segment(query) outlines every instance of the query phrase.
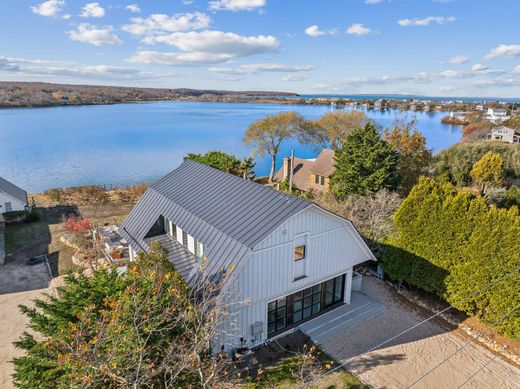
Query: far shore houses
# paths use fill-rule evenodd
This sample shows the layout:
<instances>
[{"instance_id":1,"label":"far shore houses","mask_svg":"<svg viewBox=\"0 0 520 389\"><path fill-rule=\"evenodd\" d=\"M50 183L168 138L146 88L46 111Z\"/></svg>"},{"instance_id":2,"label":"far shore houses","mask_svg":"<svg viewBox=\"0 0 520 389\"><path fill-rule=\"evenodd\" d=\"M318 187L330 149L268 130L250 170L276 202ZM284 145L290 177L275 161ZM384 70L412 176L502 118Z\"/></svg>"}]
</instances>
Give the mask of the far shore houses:
<instances>
[{"instance_id":1,"label":"far shore houses","mask_svg":"<svg viewBox=\"0 0 520 389\"><path fill-rule=\"evenodd\" d=\"M503 126L499 126L490 130L490 132L486 135L486 139L492 141L499 141L509 143L520 144L520 130L515 129Z\"/></svg>"}]
</instances>

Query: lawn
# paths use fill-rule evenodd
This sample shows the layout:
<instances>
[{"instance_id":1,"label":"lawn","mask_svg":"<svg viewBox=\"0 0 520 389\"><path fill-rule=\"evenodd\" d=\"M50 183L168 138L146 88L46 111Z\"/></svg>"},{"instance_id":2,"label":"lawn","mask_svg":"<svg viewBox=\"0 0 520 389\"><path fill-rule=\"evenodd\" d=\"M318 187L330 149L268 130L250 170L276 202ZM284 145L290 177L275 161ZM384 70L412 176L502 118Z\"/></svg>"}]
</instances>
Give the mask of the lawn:
<instances>
[{"instance_id":1,"label":"lawn","mask_svg":"<svg viewBox=\"0 0 520 389\"><path fill-rule=\"evenodd\" d=\"M277 363L266 368L260 375L259 379L250 379L251 382L242 386L245 389L258 389L268 387L273 387L283 389L293 388L302 382L295 377L302 362L300 356L294 355L292 356L280 359ZM322 371L323 377L316 379L314 383L309 383L309 388L318 389L368 389L369 387L365 385L351 373L340 370L324 375L327 370L325 366Z\"/></svg>"},{"instance_id":2,"label":"lawn","mask_svg":"<svg viewBox=\"0 0 520 389\"><path fill-rule=\"evenodd\" d=\"M368 387L352 374L344 370L339 369L331 372L339 364L316 346L307 335L300 331L297 331L253 350L253 354L258 364L243 372L248 375L243 379L248 381L241 386L246 389L273 388L291 388L304 386L309 388L322 389L364 389Z\"/></svg>"}]
</instances>

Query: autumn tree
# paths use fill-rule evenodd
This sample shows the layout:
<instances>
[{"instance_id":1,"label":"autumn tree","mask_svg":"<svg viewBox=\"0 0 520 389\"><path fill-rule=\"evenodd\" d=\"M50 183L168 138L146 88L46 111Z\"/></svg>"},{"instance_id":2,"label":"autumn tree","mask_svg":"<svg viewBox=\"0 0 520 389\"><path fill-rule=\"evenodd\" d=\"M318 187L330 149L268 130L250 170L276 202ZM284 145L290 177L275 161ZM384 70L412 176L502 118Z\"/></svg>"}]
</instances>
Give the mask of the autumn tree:
<instances>
[{"instance_id":1,"label":"autumn tree","mask_svg":"<svg viewBox=\"0 0 520 389\"><path fill-rule=\"evenodd\" d=\"M240 177L254 178L253 170L255 165L253 158L240 159L234 155L219 151L210 151L204 154L200 154L190 153L185 156L183 160L192 160L215 168Z\"/></svg>"},{"instance_id":2,"label":"autumn tree","mask_svg":"<svg viewBox=\"0 0 520 389\"><path fill-rule=\"evenodd\" d=\"M475 164L470 174L474 183L480 187L482 193L485 193L486 189L491 186L497 186L501 183L503 175L503 160L500 155L492 152L488 152L477 162Z\"/></svg>"},{"instance_id":3,"label":"autumn tree","mask_svg":"<svg viewBox=\"0 0 520 389\"><path fill-rule=\"evenodd\" d=\"M398 190L401 195L407 195L412 188L418 181L419 177L427 174L432 160L432 151L426 147L426 139L417 129L413 128L413 122L406 125L394 127L392 131L385 131L384 138L399 154L399 162L397 171L401 179Z\"/></svg>"},{"instance_id":4,"label":"autumn tree","mask_svg":"<svg viewBox=\"0 0 520 389\"><path fill-rule=\"evenodd\" d=\"M280 149L281 144L288 139L294 136L302 130L306 121L298 112L284 112L267 116L252 123L247 130L243 140L245 145L253 147L253 152L260 156L269 155L271 158L271 166L269 176L269 182L273 181L276 165L276 159Z\"/></svg>"},{"instance_id":5,"label":"autumn tree","mask_svg":"<svg viewBox=\"0 0 520 389\"><path fill-rule=\"evenodd\" d=\"M207 388L223 382L232 382L229 362L224 355L214 355L211 345L218 335L221 321L226 317L222 294L217 292L221 286L218 282L199 282L193 289L189 287L167 259L165 250L155 241L149 254L139 254L137 260L129 265L127 273L120 275L114 270L95 270L92 275L69 275L64 286L59 289L60 298L52 297L36 301L36 309L22 307L23 312L29 317L30 327L37 335L25 333L15 345L26 353L14 359L15 369L14 382L20 388L53 387L134 388L154 387L169 388L188 387Z\"/></svg>"},{"instance_id":6,"label":"autumn tree","mask_svg":"<svg viewBox=\"0 0 520 389\"><path fill-rule=\"evenodd\" d=\"M368 120L364 112L355 110L350 112L344 111L332 111L324 115L317 120L307 122L299 135L301 143L316 145L325 148L332 148L341 147L345 139L353 130L364 127Z\"/></svg>"},{"instance_id":7,"label":"autumn tree","mask_svg":"<svg viewBox=\"0 0 520 389\"><path fill-rule=\"evenodd\" d=\"M399 153L385 141L381 137L378 130L374 124L370 122L363 128L356 129L346 137L342 147L335 149L335 171L331 178L331 188L333 192L340 200L344 200L350 195L361 194L359 195L373 194L382 188L395 189L400 181L397 171L399 160Z\"/></svg>"}]
</instances>

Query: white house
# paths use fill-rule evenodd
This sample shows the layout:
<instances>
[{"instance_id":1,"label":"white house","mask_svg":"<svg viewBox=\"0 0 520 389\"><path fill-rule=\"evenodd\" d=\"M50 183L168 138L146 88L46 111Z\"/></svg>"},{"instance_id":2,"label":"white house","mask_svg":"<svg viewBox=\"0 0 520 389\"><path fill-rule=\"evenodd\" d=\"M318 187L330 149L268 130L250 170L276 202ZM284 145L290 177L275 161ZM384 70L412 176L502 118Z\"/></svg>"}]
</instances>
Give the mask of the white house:
<instances>
[{"instance_id":1,"label":"white house","mask_svg":"<svg viewBox=\"0 0 520 389\"><path fill-rule=\"evenodd\" d=\"M133 260L137 252L149 250L152 241L159 240L168 251L168 258L190 285L197 280L201 265L210 279L224 271L230 275L224 288L233 289L232 300L240 303L236 315L217 346L229 352L240 345L242 336L251 346L257 346L269 339L280 335L317 316L350 302L351 296L353 266L375 258L352 223L327 211L308 201L191 161L185 161L175 170L150 187L121 226L120 231L130 244L130 256Z\"/></svg>"},{"instance_id":2,"label":"white house","mask_svg":"<svg viewBox=\"0 0 520 389\"><path fill-rule=\"evenodd\" d=\"M1 177L0 178L0 214L13 211L21 211L25 210L28 204L27 197L27 192L12 183Z\"/></svg>"},{"instance_id":3,"label":"white house","mask_svg":"<svg viewBox=\"0 0 520 389\"><path fill-rule=\"evenodd\" d=\"M509 119L509 117L506 110L502 108L488 108L486 115L486 119L493 122L501 122Z\"/></svg>"},{"instance_id":4,"label":"white house","mask_svg":"<svg viewBox=\"0 0 520 389\"><path fill-rule=\"evenodd\" d=\"M498 126L500 127L493 128L487 136L487 140L495 140L510 143L520 143L520 131L515 129L503 126Z\"/></svg>"}]
</instances>

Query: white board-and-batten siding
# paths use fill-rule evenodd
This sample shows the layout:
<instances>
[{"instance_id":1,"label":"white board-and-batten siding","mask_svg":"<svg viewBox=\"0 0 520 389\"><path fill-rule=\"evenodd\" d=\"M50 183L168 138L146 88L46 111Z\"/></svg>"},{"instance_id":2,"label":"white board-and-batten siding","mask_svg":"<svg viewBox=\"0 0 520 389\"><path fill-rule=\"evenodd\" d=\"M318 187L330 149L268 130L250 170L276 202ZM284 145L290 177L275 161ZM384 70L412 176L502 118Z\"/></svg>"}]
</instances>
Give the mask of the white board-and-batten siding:
<instances>
[{"instance_id":1,"label":"white board-and-batten siding","mask_svg":"<svg viewBox=\"0 0 520 389\"><path fill-rule=\"evenodd\" d=\"M291 217L255 247L246 262L239 270L236 286L242 300L249 303L243 306L237 319L244 336L249 342L252 338L251 325L258 321L263 322L264 328L261 339L256 339L253 345L261 343L267 339L267 306L268 302L293 293L341 274L347 273L345 292L345 301L349 302L350 298L352 267L357 264L374 258L361 241L361 237L349 221L336 217L321 209L312 206ZM306 261L306 277L294 282L294 237L307 234Z\"/></svg>"},{"instance_id":2,"label":"white board-and-batten siding","mask_svg":"<svg viewBox=\"0 0 520 389\"><path fill-rule=\"evenodd\" d=\"M21 211L25 210L26 204L26 203L19 200L12 196L7 193L0 191L0 213L4 213L7 212L6 207L6 203L10 203L11 205L11 211Z\"/></svg>"}]
</instances>

